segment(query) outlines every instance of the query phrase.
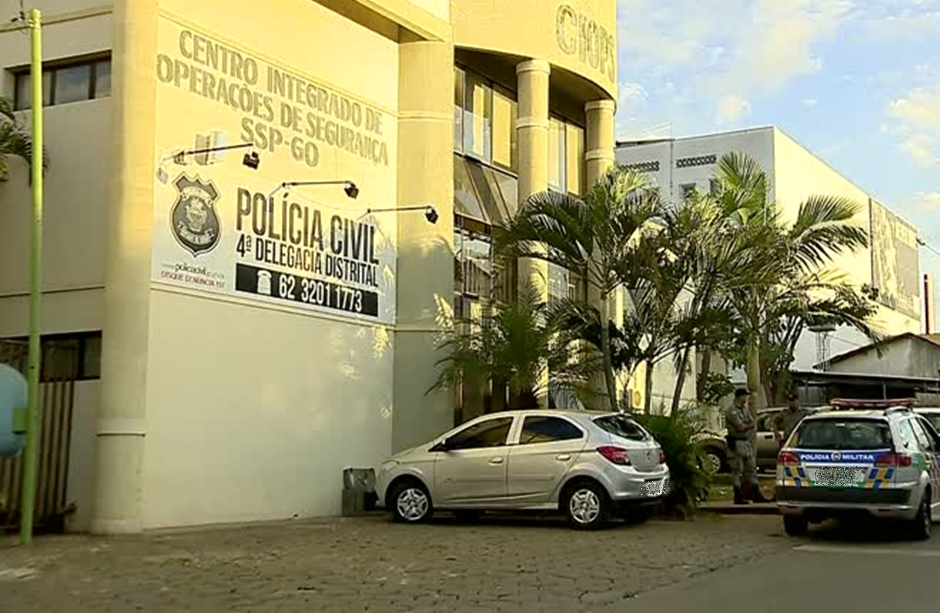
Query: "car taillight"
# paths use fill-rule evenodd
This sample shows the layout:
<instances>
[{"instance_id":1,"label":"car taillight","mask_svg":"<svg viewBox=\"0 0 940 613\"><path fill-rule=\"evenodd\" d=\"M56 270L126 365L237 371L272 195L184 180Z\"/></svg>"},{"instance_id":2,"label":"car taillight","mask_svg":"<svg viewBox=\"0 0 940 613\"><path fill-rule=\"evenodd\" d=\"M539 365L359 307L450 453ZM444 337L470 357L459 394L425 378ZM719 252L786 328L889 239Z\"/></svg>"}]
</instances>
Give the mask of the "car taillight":
<instances>
[{"instance_id":1,"label":"car taillight","mask_svg":"<svg viewBox=\"0 0 940 613\"><path fill-rule=\"evenodd\" d=\"M794 465L799 464L799 457L795 453L787 451L782 451L778 456L778 463L786 465Z\"/></svg>"},{"instance_id":2,"label":"car taillight","mask_svg":"<svg viewBox=\"0 0 940 613\"><path fill-rule=\"evenodd\" d=\"M615 446L601 446L596 448L596 451L606 459L612 463L625 466L630 465L627 449Z\"/></svg>"},{"instance_id":3,"label":"car taillight","mask_svg":"<svg viewBox=\"0 0 940 613\"><path fill-rule=\"evenodd\" d=\"M908 467L912 465L912 459L911 455L891 453L885 453L877 457L874 464L879 467Z\"/></svg>"}]
</instances>

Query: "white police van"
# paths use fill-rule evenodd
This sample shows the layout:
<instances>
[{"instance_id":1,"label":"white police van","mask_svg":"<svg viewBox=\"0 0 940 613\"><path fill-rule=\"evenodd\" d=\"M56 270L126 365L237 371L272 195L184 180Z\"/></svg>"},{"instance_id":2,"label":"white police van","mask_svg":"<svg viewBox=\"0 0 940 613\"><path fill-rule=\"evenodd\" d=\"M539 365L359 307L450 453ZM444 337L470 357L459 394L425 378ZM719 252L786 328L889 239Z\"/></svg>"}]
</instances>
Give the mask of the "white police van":
<instances>
[{"instance_id":1,"label":"white police van","mask_svg":"<svg viewBox=\"0 0 940 613\"><path fill-rule=\"evenodd\" d=\"M872 401L832 400L831 406L803 419L778 454L776 481L776 500L787 534L794 536L805 534L810 523L856 515L898 519L910 522L915 537L923 540L930 537L933 522L940 521L940 435L927 419L912 410L913 401Z\"/></svg>"}]
</instances>

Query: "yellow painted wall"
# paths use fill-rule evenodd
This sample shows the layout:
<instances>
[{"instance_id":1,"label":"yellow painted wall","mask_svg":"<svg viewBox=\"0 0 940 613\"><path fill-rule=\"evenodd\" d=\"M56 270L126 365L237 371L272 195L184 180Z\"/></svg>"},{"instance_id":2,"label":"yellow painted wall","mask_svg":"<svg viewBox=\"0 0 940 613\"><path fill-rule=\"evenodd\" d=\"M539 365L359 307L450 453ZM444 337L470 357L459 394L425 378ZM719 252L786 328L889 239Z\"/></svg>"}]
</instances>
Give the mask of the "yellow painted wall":
<instances>
[{"instance_id":1,"label":"yellow painted wall","mask_svg":"<svg viewBox=\"0 0 940 613\"><path fill-rule=\"evenodd\" d=\"M859 225L869 231L869 195L783 132L774 129L775 186L777 203L781 206L785 219L792 221L796 214L798 205L812 195L829 195L847 197L862 206L856 220ZM839 272L849 281L859 285L872 283L872 262L870 248L836 257L828 267ZM920 330L920 321L883 306L873 322L880 332L891 335Z\"/></svg>"},{"instance_id":2,"label":"yellow painted wall","mask_svg":"<svg viewBox=\"0 0 940 613\"><path fill-rule=\"evenodd\" d=\"M611 98L616 99L617 77L616 19L617 15L617 0L463 0L453 0L454 41L456 46L494 51L524 58L542 59L594 82Z\"/></svg>"},{"instance_id":3,"label":"yellow painted wall","mask_svg":"<svg viewBox=\"0 0 940 613\"><path fill-rule=\"evenodd\" d=\"M348 466L372 466L390 451L394 336L384 324L394 323L396 216L381 214L371 218L380 233L380 321L310 308L296 302L232 296L234 259L262 266L251 254L237 259L238 188L269 195L283 181L352 179L361 190L358 200L349 200L340 186L293 187L289 202L356 222L368 209L396 206L398 44L306 0L277 0L231 12L227 3L162 0L158 39L155 153L160 160L177 148L193 148L195 135L220 130L232 144L251 138L259 148L262 163L256 171L241 165L242 151L230 152L222 161L209 166L164 164L169 181L154 183L153 286L150 308L142 526L151 527L334 514L340 511L340 474ZM171 232L170 211L178 192L173 180L181 175L217 186L222 231L217 248L195 256L179 247ZM224 293L168 286L159 279L174 266L207 267L210 275L227 275ZM271 93L269 69L316 85L314 97ZM348 130L379 142L369 159L333 143L333 135ZM243 72L207 65L212 57L240 55ZM245 236L257 237L247 226L256 222L254 209L242 217ZM238 99L230 104L218 96L220 88ZM340 103L339 109L320 106L323 101ZM248 64L259 67L257 79Z\"/></svg>"}]
</instances>

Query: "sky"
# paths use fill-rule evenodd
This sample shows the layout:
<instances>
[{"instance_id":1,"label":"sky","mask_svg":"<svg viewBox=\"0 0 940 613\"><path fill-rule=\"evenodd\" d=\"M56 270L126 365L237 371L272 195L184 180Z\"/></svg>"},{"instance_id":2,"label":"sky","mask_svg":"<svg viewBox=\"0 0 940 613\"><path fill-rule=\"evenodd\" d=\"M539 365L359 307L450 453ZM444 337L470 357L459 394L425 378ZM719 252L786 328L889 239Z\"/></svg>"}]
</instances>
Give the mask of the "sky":
<instances>
[{"instance_id":1,"label":"sky","mask_svg":"<svg viewBox=\"0 0 940 613\"><path fill-rule=\"evenodd\" d=\"M617 138L670 134L675 137L768 125L781 128L875 198L918 227L921 238L940 252L940 0L618 0L619 72ZM940 256L925 248L921 250L921 271L931 271L940 284Z\"/></svg>"}]
</instances>

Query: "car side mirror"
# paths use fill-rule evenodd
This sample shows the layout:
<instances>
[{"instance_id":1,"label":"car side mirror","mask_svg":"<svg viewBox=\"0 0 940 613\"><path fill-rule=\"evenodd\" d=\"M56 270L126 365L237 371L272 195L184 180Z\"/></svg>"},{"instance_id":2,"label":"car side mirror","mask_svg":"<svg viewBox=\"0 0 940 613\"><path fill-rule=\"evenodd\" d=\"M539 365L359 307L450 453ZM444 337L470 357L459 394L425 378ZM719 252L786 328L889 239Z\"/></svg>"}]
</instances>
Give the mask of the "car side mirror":
<instances>
[{"instance_id":1,"label":"car side mirror","mask_svg":"<svg viewBox=\"0 0 940 613\"><path fill-rule=\"evenodd\" d=\"M444 439L433 446L430 450L432 452L446 452L450 450L449 439Z\"/></svg>"}]
</instances>

